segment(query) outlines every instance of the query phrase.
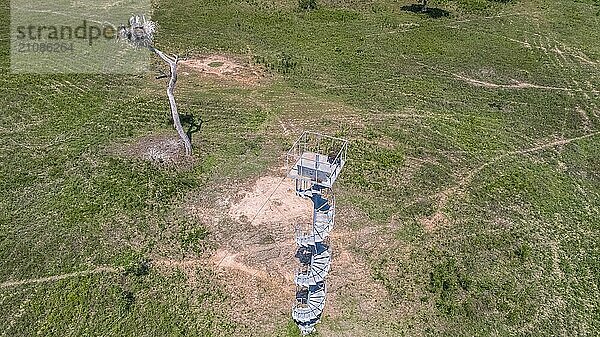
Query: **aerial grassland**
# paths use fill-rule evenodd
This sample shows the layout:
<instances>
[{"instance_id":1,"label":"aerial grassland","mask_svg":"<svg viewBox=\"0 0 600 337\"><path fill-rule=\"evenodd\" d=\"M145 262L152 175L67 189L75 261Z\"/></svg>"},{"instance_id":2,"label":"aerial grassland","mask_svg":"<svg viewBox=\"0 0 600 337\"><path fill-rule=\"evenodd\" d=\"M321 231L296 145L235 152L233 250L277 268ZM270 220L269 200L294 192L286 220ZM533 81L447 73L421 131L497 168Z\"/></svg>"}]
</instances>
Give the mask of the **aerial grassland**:
<instances>
[{"instance_id":1,"label":"aerial grassland","mask_svg":"<svg viewBox=\"0 0 600 337\"><path fill-rule=\"evenodd\" d=\"M259 80L242 81L203 75L183 67L176 93L181 113L203 121L200 130L193 134L194 158L168 165L146 161L138 153L149 140L174 137L163 82L152 73L136 75L15 75L9 73L9 0L0 7L0 336L298 336L289 314L292 299L269 302L273 289L266 281L215 266L210 259L219 249L243 250L242 240L256 232L260 243L272 244L269 229L258 224L225 216L228 206L263 176L283 177L283 155L303 130L312 130L350 139L349 160L336 186L338 213L328 308L318 328L318 336L594 336L600 334L600 4L597 0L532 1L430 0L431 15L410 11L412 1L318 0L316 10L302 10L293 0L200 1L155 1L153 17L159 25L156 43L162 49L189 59L212 55L227 56L255 70Z\"/></svg>"}]
</instances>

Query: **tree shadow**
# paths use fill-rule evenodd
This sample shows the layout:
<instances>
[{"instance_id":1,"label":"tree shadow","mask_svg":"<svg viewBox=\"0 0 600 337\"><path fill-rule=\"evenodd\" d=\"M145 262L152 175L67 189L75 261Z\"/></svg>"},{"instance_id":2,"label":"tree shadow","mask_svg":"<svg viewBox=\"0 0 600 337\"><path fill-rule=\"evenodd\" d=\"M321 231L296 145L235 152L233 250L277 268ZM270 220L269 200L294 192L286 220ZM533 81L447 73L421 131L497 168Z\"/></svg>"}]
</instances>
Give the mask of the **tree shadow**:
<instances>
[{"instance_id":1,"label":"tree shadow","mask_svg":"<svg viewBox=\"0 0 600 337\"><path fill-rule=\"evenodd\" d=\"M204 122L201 118L199 119L190 114L180 115L180 119L182 126L187 129L185 132L190 141L192 141L193 134L200 132ZM168 125L173 126L174 122L172 116L168 116L168 119L164 122Z\"/></svg>"},{"instance_id":2,"label":"tree shadow","mask_svg":"<svg viewBox=\"0 0 600 337\"><path fill-rule=\"evenodd\" d=\"M439 8L435 8L427 7L423 12L423 5L417 4L412 4L410 5L403 6L402 5L401 10L419 14L424 14L431 18L437 19L438 18L445 17L449 17L450 13L450 12Z\"/></svg>"},{"instance_id":3,"label":"tree shadow","mask_svg":"<svg viewBox=\"0 0 600 337\"><path fill-rule=\"evenodd\" d=\"M182 115L180 116L182 124L187 126L186 134L190 140L190 142L192 141L192 137L194 133L200 132L203 124L204 124L204 122L201 117L197 120L194 116L190 114L191 115Z\"/></svg>"}]
</instances>

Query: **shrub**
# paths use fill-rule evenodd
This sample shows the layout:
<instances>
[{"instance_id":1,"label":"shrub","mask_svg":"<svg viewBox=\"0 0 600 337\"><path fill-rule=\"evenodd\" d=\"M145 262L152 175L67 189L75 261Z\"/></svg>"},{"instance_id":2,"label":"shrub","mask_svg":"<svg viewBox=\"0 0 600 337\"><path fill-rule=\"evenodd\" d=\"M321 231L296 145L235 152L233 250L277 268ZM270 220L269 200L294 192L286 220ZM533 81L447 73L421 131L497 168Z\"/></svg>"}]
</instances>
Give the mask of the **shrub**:
<instances>
[{"instance_id":1,"label":"shrub","mask_svg":"<svg viewBox=\"0 0 600 337\"><path fill-rule=\"evenodd\" d=\"M316 0L299 0L299 9L302 10L310 10L317 9L317 5Z\"/></svg>"}]
</instances>

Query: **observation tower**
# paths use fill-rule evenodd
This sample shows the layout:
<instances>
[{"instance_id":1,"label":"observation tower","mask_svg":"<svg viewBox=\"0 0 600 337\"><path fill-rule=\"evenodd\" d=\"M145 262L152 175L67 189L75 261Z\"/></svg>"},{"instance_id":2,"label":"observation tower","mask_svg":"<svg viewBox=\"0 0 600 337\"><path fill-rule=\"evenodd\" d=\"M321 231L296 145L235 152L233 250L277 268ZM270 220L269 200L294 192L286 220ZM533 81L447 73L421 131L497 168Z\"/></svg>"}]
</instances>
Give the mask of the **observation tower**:
<instances>
[{"instance_id":1,"label":"observation tower","mask_svg":"<svg viewBox=\"0 0 600 337\"><path fill-rule=\"evenodd\" d=\"M330 270L331 262L331 251L329 245L329 236L334 227L335 213L335 199L333 191L333 186L341 171L347 159L348 140L323 135L318 133L304 132L287 153L288 178L295 180L295 192L298 197L310 199L314 203L312 223L308 224L296 224L295 240L297 245L297 250L295 256L299 261L300 265L295 275L296 297L292 310L292 316L303 335L313 332L316 325L320 320L325 304L327 289L325 280Z\"/></svg>"}]
</instances>

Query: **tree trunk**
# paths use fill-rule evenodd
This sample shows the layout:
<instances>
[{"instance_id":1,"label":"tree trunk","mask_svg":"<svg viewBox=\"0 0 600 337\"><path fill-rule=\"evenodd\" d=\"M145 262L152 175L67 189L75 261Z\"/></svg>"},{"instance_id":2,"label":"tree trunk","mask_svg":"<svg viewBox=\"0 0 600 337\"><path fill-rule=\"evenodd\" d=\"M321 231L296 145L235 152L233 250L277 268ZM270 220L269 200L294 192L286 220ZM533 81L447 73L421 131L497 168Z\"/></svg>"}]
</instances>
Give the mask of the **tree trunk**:
<instances>
[{"instance_id":1,"label":"tree trunk","mask_svg":"<svg viewBox=\"0 0 600 337\"><path fill-rule=\"evenodd\" d=\"M191 155L192 151L192 147L191 142L184 130L181 124L174 95L174 90L177 79L177 71L178 55L173 58L168 56L159 50L155 48L151 47L151 51L155 52L159 57L169 64L170 70L170 80L167 89L167 95L169 99L172 116L175 127L180 137L183 142L185 147L185 151L187 156Z\"/></svg>"}]
</instances>

